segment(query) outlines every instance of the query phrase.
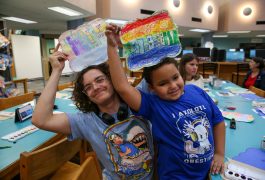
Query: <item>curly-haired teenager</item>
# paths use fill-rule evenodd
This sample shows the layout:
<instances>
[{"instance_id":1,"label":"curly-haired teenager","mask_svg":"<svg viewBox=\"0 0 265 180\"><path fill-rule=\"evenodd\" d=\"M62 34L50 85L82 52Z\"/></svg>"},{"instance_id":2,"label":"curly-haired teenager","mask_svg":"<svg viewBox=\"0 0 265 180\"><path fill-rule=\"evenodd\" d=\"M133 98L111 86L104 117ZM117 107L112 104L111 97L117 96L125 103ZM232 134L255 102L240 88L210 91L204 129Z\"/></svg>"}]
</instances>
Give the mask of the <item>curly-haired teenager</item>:
<instances>
[{"instance_id":1,"label":"curly-haired teenager","mask_svg":"<svg viewBox=\"0 0 265 180\"><path fill-rule=\"evenodd\" d=\"M49 80L40 97L36 106L32 119L32 123L38 127L47 130L68 135L69 140L80 138L89 141L94 151L96 152L99 159L104 168L103 173L103 179L152 179L153 169L153 151L152 138L150 134L149 126L146 122L136 118L131 118L119 119L125 112L120 110L128 107L126 104L122 103L120 98L114 89L111 81L107 64L103 64L87 67L78 74L73 93L73 97L76 107L82 112L74 113L53 114L53 109L56 92L56 90L67 56L58 51L58 45L55 52L49 59L51 63L53 70ZM129 113L128 109L124 109ZM111 123L111 120L116 121Z\"/></svg>"}]
</instances>

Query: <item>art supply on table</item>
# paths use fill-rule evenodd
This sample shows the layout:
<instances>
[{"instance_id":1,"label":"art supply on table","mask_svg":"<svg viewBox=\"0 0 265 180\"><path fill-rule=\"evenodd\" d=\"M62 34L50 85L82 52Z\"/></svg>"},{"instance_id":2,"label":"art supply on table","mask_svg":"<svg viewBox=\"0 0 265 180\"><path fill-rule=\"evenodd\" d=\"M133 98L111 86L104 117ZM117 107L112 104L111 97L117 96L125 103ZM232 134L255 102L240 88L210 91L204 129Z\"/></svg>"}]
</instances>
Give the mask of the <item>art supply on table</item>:
<instances>
[{"instance_id":1,"label":"art supply on table","mask_svg":"<svg viewBox=\"0 0 265 180\"><path fill-rule=\"evenodd\" d=\"M236 110L236 107L231 106L227 106L229 107L226 107L226 109L231 110Z\"/></svg>"},{"instance_id":2,"label":"art supply on table","mask_svg":"<svg viewBox=\"0 0 265 180\"><path fill-rule=\"evenodd\" d=\"M3 149L11 148L13 146L0 146L0 150Z\"/></svg>"},{"instance_id":3,"label":"art supply on table","mask_svg":"<svg viewBox=\"0 0 265 180\"><path fill-rule=\"evenodd\" d=\"M236 122L234 118L233 117L230 121L230 129L236 129Z\"/></svg>"},{"instance_id":4,"label":"art supply on table","mask_svg":"<svg viewBox=\"0 0 265 180\"><path fill-rule=\"evenodd\" d=\"M225 169L225 173L223 177L224 179L235 180L241 179L244 180L244 179L248 180L252 179L253 180L263 180L265 176L265 161L264 163L265 155L265 151L261 149L257 148L249 148L244 152L243 152L229 160L224 164L226 164Z\"/></svg>"},{"instance_id":5,"label":"art supply on table","mask_svg":"<svg viewBox=\"0 0 265 180\"><path fill-rule=\"evenodd\" d=\"M20 139L28 135L33 133L38 130L40 129L33 125L29 125L21 129L14 132L12 132L2 137L1 138L1 139L10 141L11 142L15 142Z\"/></svg>"}]
</instances>

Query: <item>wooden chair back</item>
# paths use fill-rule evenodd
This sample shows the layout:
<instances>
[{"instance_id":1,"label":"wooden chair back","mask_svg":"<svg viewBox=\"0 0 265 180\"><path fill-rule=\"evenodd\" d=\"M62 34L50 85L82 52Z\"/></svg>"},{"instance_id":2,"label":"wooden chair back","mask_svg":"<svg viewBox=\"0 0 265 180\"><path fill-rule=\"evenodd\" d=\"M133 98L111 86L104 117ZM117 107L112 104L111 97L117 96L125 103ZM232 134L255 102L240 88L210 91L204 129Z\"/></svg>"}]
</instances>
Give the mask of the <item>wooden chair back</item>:
<instances>
[{"instance_id":1,"label":"wooden chair back","mask_svg":"<svg viewBox=\"0 0 265 180\"><path fill-rule=\"evenodd\" d=\"M65 138L47 147L31 152L25 152L21 153L20 158L20 178L23 180L33 180L40 179L49 175L56 171L58 169L69 160L78 152L80 151L82 145L81 140L69 141Z\"/></svg>"},{"instance_id":2,"label":"wooden chair back","mask_svg":"<svg viewBox=\"0 0 265 180\"><path fill-rule=\"evenodd\" d=\"M89 152L88 154L87 152L87 157L85 161L84 161L79 169L79 170L75 177L73 177L73 180L87 180L85 179L101 180L102 178L102 174L101 170L100 165L97 159L96 154L95 152Z\"/></svg>"},{"instance_id":3,"label":"wooden chair back","mask_svg":"<svg viewBox=\"0 0 265 180\"><path fill-rule=\"evenodd\" d=\"M251 86L250 85L249 90L253 92L257 95L263 97L265 97L265 91L261 89L257 88L253 86Z\"/></svg>"},{"instance_id":4,"label":"wooden chair back","mask_svg":"<svg viewBox=\"0 0 265 180\"><path fill-rule=\"evenodd\" d=\"M72 82L66 82L68 83L60 84L57 86L57 91L59 91L67 88L75 86L74 85L74 83Z\"/></svg>"},{"instance_id":5,"label":"wooden chair back","mask_svg":"<svg viewBox=\"0 0 265 180\"><path fill-rule=\"evenodd\" d=\"M237 70L236 72L232 72L232 83L234 80L234 76L236 76L236 84L240 83L239 82L239 76L244 76L244 77L246 76L248 71L249 71L249 64L247 63L238 63L237 66Z\"/></svg>"},{"instance_id":6,"label":"wooden chair back","mask_svg":"<svg viewBox=\"0 0 265 180\"><path fill-rule=\"evenodd\" d=\"M0 110L2 110L12 107L28 102L33 100L34 98L34 96L35 92L28 92L30 93L25 93L25 94L12 97L4 98L0 98Z\"/></svg>"},{"instance_id":7,"label":"wooden chair back","mask_svg":"<svg viewBox=\"0 0 265 180\"><path fill-rule=\"evenodd\" d=\"M5 86L12 86L10 85L15 84L15 87L17 87L17 84L22 83L23 84L24 92L24 93L28 93L28 87L27 83L28 79L26 78L22 78L24 79L17 79L12 81L6 82L5 81Z\"/></svg>"},{"instance_id":8,"label":"wooden chair back","mask_svg":"<svg viewBox=\"0 0 265 180\"><path fill-rule=\"evenodd\" d=\"M206 78L206 75L212 75L217 74L217 68L218 64L216 63L207 63L209 62L205 63L207 62L203 63L202 67L203 73L203 77Z\"/></svg>"}]
</instances>

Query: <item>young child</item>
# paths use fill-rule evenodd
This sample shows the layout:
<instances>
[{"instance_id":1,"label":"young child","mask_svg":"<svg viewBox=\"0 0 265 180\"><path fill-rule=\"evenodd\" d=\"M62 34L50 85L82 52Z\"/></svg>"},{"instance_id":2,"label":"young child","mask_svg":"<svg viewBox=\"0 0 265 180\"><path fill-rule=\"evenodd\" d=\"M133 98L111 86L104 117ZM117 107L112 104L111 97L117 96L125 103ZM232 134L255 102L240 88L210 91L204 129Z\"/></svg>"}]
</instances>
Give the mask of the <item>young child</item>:
<instances>
[{"instance_id":1,"label":"young child","mask_svg":"<svg viewBox=\"0 0 265 180\"><path fill-rule=\"evenodd\" d=\"M197 57L193 54L191 53L187 53L189 54L184 54L181 58L179 66L179 71L186 85L187 84L193 84L201 88L203 88L204 87L203 78L198 72L199 61Z\"/></svg>"},{"instance_id":2,"label":"young child","mask_svg":"<svg viewBox=\"0 0 265 180\"><path fill-rule=\"evenodd\" d=\"M106 34L108 42L108 51L110 71L114 87L123 99L135 113L144 117L150 120L152 124L153 135L158 147L158 173L160 179L206 179L209 171L214 174L223 172L224 162L225 127L221 113L209 96L201 89L193 85L188 85L184 86L183 80L177 68L176 60L169 58L165 58L160 64L144 69L143 75L153 93L144 93L131 86L127 81L126 76L121 65L119 57L117 53L117 47L120 43L118 36L118 26L111 24L107 26Z\"/></svg>"}]
</instances>

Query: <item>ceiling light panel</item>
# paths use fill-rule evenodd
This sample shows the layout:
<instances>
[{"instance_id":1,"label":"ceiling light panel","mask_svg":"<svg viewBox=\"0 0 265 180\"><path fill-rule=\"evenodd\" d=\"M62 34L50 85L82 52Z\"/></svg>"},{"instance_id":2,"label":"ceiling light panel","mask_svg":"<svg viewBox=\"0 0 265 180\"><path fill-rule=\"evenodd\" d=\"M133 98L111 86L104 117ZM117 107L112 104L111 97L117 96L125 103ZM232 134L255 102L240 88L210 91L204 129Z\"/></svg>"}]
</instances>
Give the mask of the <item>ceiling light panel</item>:
<instances>
[{"instance_id":1,"label":"ceiling light panel","mask_svg":"<svg viewBox=\"0 0 265 180\"><path fill-rule=\"evenodd\" d=\"M79 16L83 15L83 14L77 11L73 10L69 8L63 7L48 7L48 9L55 11L59 13L64 14L70 16Z\"/></svg>"},{"instance_id":2,"label":"ceiling light panel","mask_svg":"<svg viewBox=\"0 0 265 180\"><path fill-rule=\"evenodd\" d=\"M37 23L36 21L33 21L21 18L15 17L2 17L2 19L13 21L14 21L26 24L30 24Z\"/></svg>"},{"instance_id":3,"label":"ceiling light panel","mask_svg":"<svg viewBox=\"0 0 265 180\"><path fill-rule=\"evenodd\" d=\"M202 29L191 29L188 31L197 32L202 32L200 33L206 32L210 32L210 30Z\"/></svg>"}]
</instances>

